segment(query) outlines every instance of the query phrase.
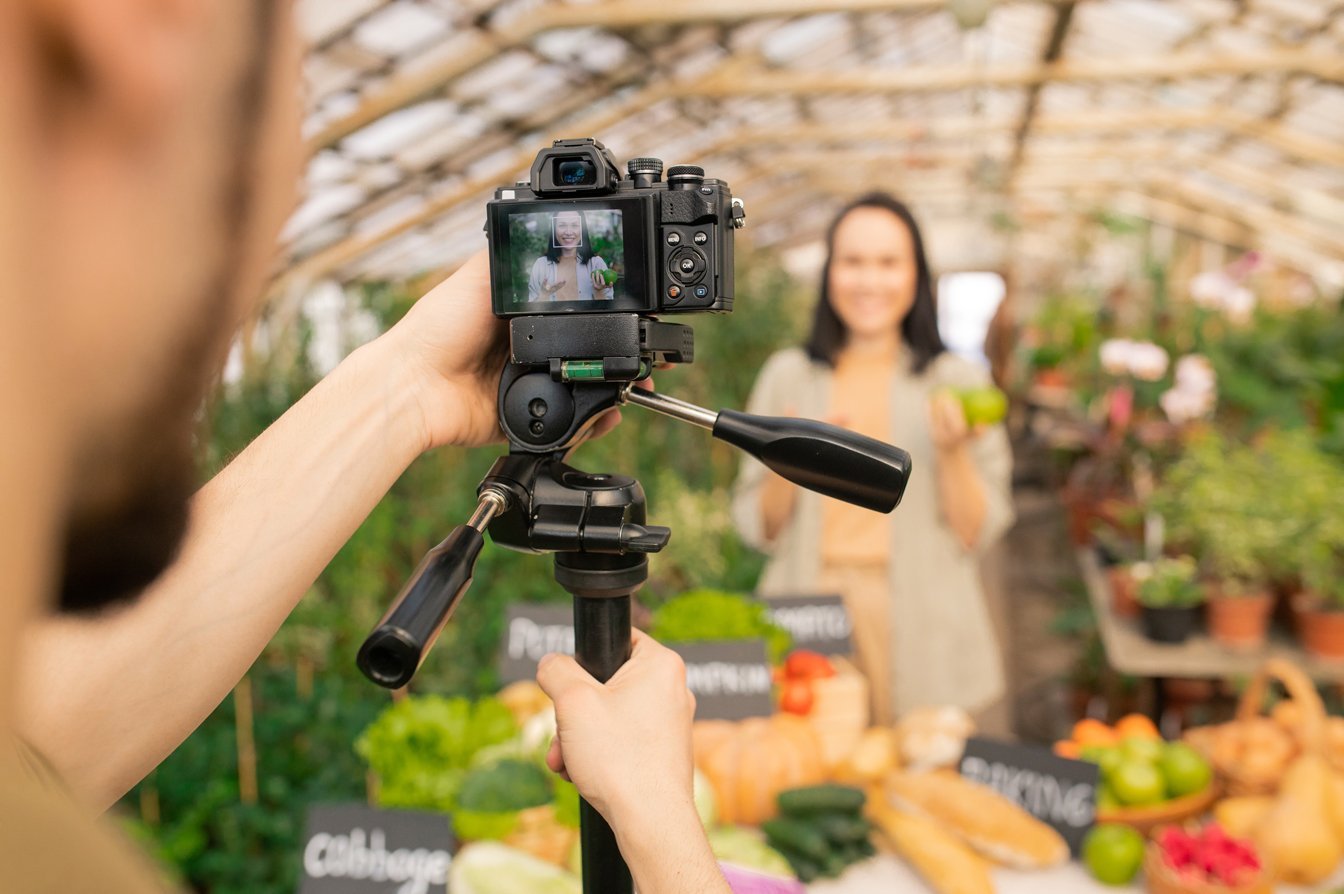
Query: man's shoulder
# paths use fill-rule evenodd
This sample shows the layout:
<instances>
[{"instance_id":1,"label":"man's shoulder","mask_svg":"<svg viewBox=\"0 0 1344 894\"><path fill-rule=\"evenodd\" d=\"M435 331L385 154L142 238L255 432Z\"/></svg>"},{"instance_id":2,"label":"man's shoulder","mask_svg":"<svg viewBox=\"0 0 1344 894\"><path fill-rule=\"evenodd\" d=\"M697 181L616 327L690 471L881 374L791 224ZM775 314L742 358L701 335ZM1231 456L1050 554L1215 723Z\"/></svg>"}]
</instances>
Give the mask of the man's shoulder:
<instances>
[{"instance_id":1,"label":"man's shoulder","mask_svg":"<svg viewBox=\"0 0 1344 894\"><path fill-rule=\"evenodd\" d=\"M87 811L61 793L37 781L25 768L12 761L0 763L0 857L5 889L36 894L95 891L101 894L162 894L168 890L157 878L149 863L109 825L88 815Z\"/></svg>"}]
</instances>

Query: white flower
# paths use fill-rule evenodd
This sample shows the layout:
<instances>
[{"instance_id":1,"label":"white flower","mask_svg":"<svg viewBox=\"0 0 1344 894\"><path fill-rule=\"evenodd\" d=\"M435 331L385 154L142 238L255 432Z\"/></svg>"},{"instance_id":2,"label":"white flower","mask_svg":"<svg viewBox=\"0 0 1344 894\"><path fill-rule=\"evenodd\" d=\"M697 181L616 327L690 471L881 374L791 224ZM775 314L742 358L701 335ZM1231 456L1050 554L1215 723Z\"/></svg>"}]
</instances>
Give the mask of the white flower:
<instances>
[{"instance_id":1,"label":"white flower","mask_svg":"<svg viewBox=\"0 0 1344 894\"><path fill-rule=\"evenodd\" d=\"M1248 289L1244 287L1237 287L1224 296L1223 309L1230 319L1239 323L1249 322L1256 303L1255 295Z\"/></svg>"},{"instance_id":2,"label":"white flower","mask_svg":"<svg viewBox=\"0 0 1344 894\"><path fill-rule=\"evenodd\" d=\"M1174 387L1162 394L1159 399L1160 406L1170 421L1176 424L1183 424L1206 416L1213 408L1214 401L1212 392L1203 393L1186 391Z\"/></svg>"},{"instance_id":3,"label":"white flower","mask_svg":"<svg viewBox=\"0 0 1344 894\"><path fill-rule=\"evenodd\" d=\"M1212 393L1216 387L1216 374L1210 361L1202 355L1193 354L1180 357L1175 366L1175 388L1183 392L1197 394Z\"/></svg>"},{"instance_id":4,"label":"white flower","mask_svg":"<svg viewBox=\"0 0 1344 894\"><path fill-rule=\"evenodd\" d=\"M1102 343L1099 350L1100 362L1107 373L1113 375L1124 375L1128 373L1130 364L1130 350L1134 343L1126 339L1109 339Z\"/></svg>"},{"instance_id":5,"label":"white flower","mask_svg":"<svg viewBox=\"0 0 1344 894\"><path fill-rule=\"evenodd\" d=\"M1193 300L1198 306L1209 309L1222 309L1225 305L1227 295L1238 288L1237 284L1225 271L1217 270L1203 272L1194 277L1190 285L1190 293Z\"/></svg>"},{"instance_id":6,"label":"white flower","mask_svg":"<svg viewBox=\"0 0 1344 894\"><path fill-rule=\"evenodd\" d=\"M1166 351L1159 346L1148 342L1133 343L1130 352L1130 371L1136 378L1151 382L1160 380L1165 374L1169 365L1170 359Z\"/></svg>"}]
</instances>

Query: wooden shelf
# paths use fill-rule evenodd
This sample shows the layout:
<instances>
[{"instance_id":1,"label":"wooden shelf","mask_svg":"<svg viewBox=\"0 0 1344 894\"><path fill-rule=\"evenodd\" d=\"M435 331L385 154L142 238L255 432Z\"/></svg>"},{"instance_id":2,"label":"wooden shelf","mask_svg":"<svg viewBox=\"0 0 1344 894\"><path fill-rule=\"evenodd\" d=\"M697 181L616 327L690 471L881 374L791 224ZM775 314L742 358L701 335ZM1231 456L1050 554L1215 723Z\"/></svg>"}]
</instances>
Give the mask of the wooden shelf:
<instances>
[{"instance_id":1,"label":"wooden shelf","mask_svg":"<svg viewBox=\"0 0 1344 894\"><path fill-rule=\"evenodd\" d=\"M1177 677L1182 678L1225 679L1250 676L1267 658L1276 657L1292 661L1318 682L1344 683L1344 662L1331 662L1309 657L1286 632L1274 630L1264 648L1251 651L1236 651L1218 644L1202 631L1184 643L1172 645L1153 642L1143 635L1137 621L1117 617L1112 610L1109 585L1094 551L1083 548L1077 552L1078 562L1097 621L1108 662L1118 672L1134 676L1157 678Z\"/></svg>"}]
</instances>

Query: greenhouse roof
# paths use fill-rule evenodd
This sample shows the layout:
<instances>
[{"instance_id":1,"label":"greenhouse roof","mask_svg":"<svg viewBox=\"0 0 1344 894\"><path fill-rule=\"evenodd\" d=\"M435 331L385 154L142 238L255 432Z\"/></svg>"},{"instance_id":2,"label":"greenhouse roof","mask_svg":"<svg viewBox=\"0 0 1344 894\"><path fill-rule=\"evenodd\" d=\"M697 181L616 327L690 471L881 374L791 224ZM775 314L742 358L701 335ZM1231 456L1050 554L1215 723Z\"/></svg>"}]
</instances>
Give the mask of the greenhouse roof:
<instances>
[{"instance_id":1,"label":"greenhouse roof","mask_svg":"<svg viewBox=\"0 0 1344 894\"><path fill-rule=\"evenodd\" d=\"M786 248L814 243L840 200L868 188L883 187L910 201L930 229L936 262L946 270L1000 263L983 234L1015 233L1013 259L1048 258L1084 214L1135 215L1234 249L1261 249L1324 281L1344 280L1344 3L1303 0L724 0L553 2L524 0L300 0L301 25L313 47L305 66L310 99L305 131L312 151L304 201L287 228L281 287L303 287L318 280L399 279L451 269L482 244L483 206L495 187L523 178L536 151L558 137L596 136L621 159L640 155L702 165L747 202L751 244Z\"/></svg>"}]
</instances>

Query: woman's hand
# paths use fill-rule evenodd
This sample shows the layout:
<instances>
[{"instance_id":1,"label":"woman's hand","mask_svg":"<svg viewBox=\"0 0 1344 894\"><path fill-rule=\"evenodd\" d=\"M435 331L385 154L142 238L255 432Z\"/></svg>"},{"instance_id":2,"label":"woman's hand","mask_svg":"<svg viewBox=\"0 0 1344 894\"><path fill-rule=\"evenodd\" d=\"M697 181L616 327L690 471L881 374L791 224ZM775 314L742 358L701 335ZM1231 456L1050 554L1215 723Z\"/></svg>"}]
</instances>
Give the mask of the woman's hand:
<instances>
[{"instance_id":1,"label":"woman's hand","mask_svg":"<svg viewBox=\"0 0 1344 894\"><path fill-rule=\"evenodd\" d=\"M558 279L554 282L549 284L545 283L541 284L541 289L547 298L551 298L561 289L566 285L567 281Z\"/></svg>"},{"instance_id":2,"label":"woman's hand","mask_svg":"<svg viewBox=\"0 0 1344 894\"><path fill-rule=\"evenodd\" d=\"M604 268L591 271L591 276L595 297L600 292L605 298L614 284L614 280L609 284L605 275L609 268Z\"/></svg>"},{"instance_id":3,"label":"woman's hand","mask_svg":"<svg viewBox=\"0 0 1344 894\"><path fill-rule=\"evenodd\" d=\"M954 452L982 433L979 427L973 429L968 426L962 404L950 390L939 390L932 395L929 402L929 422L932 439L936 448L943 453Z\"/></svg>"}]
</instances>

